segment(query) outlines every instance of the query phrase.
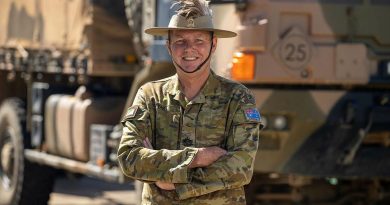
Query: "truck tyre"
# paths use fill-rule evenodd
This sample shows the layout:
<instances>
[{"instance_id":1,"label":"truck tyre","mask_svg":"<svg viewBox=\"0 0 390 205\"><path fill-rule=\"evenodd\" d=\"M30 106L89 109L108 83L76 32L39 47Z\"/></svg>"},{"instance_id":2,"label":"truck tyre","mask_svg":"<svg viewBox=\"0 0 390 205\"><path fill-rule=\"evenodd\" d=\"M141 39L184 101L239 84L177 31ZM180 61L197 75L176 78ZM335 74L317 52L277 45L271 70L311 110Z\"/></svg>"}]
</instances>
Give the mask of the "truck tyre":
<instances>
[{"instance_id":1,"label":"truck tyre","mask_svg":"<svg viewBox=\"0 0 390 205\"><path fill-rule=\"evenodd\" d=\"M24 143L28 144L25 124L26 122L26 117L23 100L12 98L4 101L0 108L0 196L0 204L8 204L12 205L21 204L47 204L54 182L54 170L35 164L28 162L24 157Z\"/></svg>"}]
</instances>

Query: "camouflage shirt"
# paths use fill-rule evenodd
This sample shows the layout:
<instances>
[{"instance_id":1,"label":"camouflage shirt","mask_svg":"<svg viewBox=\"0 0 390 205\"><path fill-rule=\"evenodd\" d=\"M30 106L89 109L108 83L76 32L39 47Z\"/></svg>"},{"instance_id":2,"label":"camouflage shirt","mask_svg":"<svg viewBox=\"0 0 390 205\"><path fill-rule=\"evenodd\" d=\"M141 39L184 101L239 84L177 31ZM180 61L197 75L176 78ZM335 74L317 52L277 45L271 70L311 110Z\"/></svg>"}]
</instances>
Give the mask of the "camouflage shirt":
<instances>
[{"instance_id":1,"label":"camouflage shirt","mask_svg":"<svg viewBox=\"0 0 390 205\"><path fill-rule=\"evenodd\" d=\"M140 88L133 104L129 109L122 122L123 126L123 134L118 152L119 162L124 174L132 178L146 182L143 189L142 204L154 204L158 205L173 204L216 205L225 204L246 204L243 186L250 182L253 172L253 164L258 146L260 119L260 115L255 106L255 101L247 88L240 84L218 76L211 71L206 83L198 95L192 101L187 101L179 88L179 81L177 75L158 81L148 83ZM190 169L188 166L194 158L199 147L208 147L210 146L218 146L228 151L227 155L223 156L211 165L207 167ZM174 183L176 188L173 192L159 189L153 182L160 181ZM147 148L144 143L146 139L151 142L153 149Z\"/></svg>"}]
</instances>

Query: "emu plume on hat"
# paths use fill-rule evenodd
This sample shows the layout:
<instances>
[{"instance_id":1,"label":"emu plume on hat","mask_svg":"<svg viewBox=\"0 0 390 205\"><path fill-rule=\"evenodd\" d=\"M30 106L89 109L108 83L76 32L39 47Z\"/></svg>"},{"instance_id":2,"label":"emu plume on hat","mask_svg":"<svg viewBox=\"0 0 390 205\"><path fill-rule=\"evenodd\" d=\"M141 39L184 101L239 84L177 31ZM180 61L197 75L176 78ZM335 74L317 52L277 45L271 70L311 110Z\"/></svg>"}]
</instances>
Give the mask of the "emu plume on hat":
<instances>
[{"instance_id":1,"label":"emu plume on hat","mask_svg":"<svg viewBox=\"0 0 390 205\"><path fill-rule=\"evenodd\" d=\"M214 28L212 20L212 12L208 5L210 1L202 0L176 0L176 3L173 4L171 8L178 5L180 7L176 10L176 14L171 17L168 27L154 27L146 29L145 33L152 35L161 36L166 36L170 30L196 30L209 31L214 32L214 35L219 38L228 38L235 37L237 34L234 32L226 30Z\"/></svg>"}]
</instances>

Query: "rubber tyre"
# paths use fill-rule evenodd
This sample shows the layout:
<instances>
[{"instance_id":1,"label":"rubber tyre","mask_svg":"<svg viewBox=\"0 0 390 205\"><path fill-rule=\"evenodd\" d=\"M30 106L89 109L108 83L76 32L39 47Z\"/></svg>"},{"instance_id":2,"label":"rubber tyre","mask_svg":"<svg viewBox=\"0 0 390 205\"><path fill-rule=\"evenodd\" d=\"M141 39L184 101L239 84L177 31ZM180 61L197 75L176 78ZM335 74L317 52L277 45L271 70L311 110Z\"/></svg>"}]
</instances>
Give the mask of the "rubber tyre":
<instances>
[{"instance_id":1,"label":"rubber tyre","mask_svg":"<svg viewBox=\"0 0 390 205\"><path fill-rule=\"evenodd\" d=\"M0 197L0 204L8 204L13 205L20 204L24 205L25 204L33 205L37 204L47 204L51 192L53 188L55 171L54 169L28 162L24 157L24 143L29 144L26 128L26 115L24 103L22 100L15 98L4 100L0 108Z\"/></svg>"}]
</instances>

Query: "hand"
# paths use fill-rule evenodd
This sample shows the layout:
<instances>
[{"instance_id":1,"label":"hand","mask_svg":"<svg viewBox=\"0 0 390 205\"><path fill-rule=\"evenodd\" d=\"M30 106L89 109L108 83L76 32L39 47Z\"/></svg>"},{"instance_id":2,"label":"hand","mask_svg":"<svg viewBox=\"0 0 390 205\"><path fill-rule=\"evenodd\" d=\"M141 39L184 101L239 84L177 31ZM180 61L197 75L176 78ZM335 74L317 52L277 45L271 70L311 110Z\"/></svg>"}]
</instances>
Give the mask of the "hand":
<instances>
[{"instance_id":1,"label":"hand","mask_svg":"<svg viewBox=\"0 0 390 205\"><path fill-rule=\"evenodd\" d=\"M227 151L219 147L213 146L215 147L199 148L199 149L194 159L189 166L189 168L204 167L206 167L210 165L220 158L222 156L227 154Z\"/></svg>"},{"instance_id":2,"label":"hand","mask_svg":"<svg viewBox=\"0 0 390 205\"><path fill-rule=\"evenodd\" d=\"M155 185L161 189L170 191L171 190L175 190L175 187L173 183L165 182L158 181L154 184L157 184Z\"/></svg>"}]
</instances>

